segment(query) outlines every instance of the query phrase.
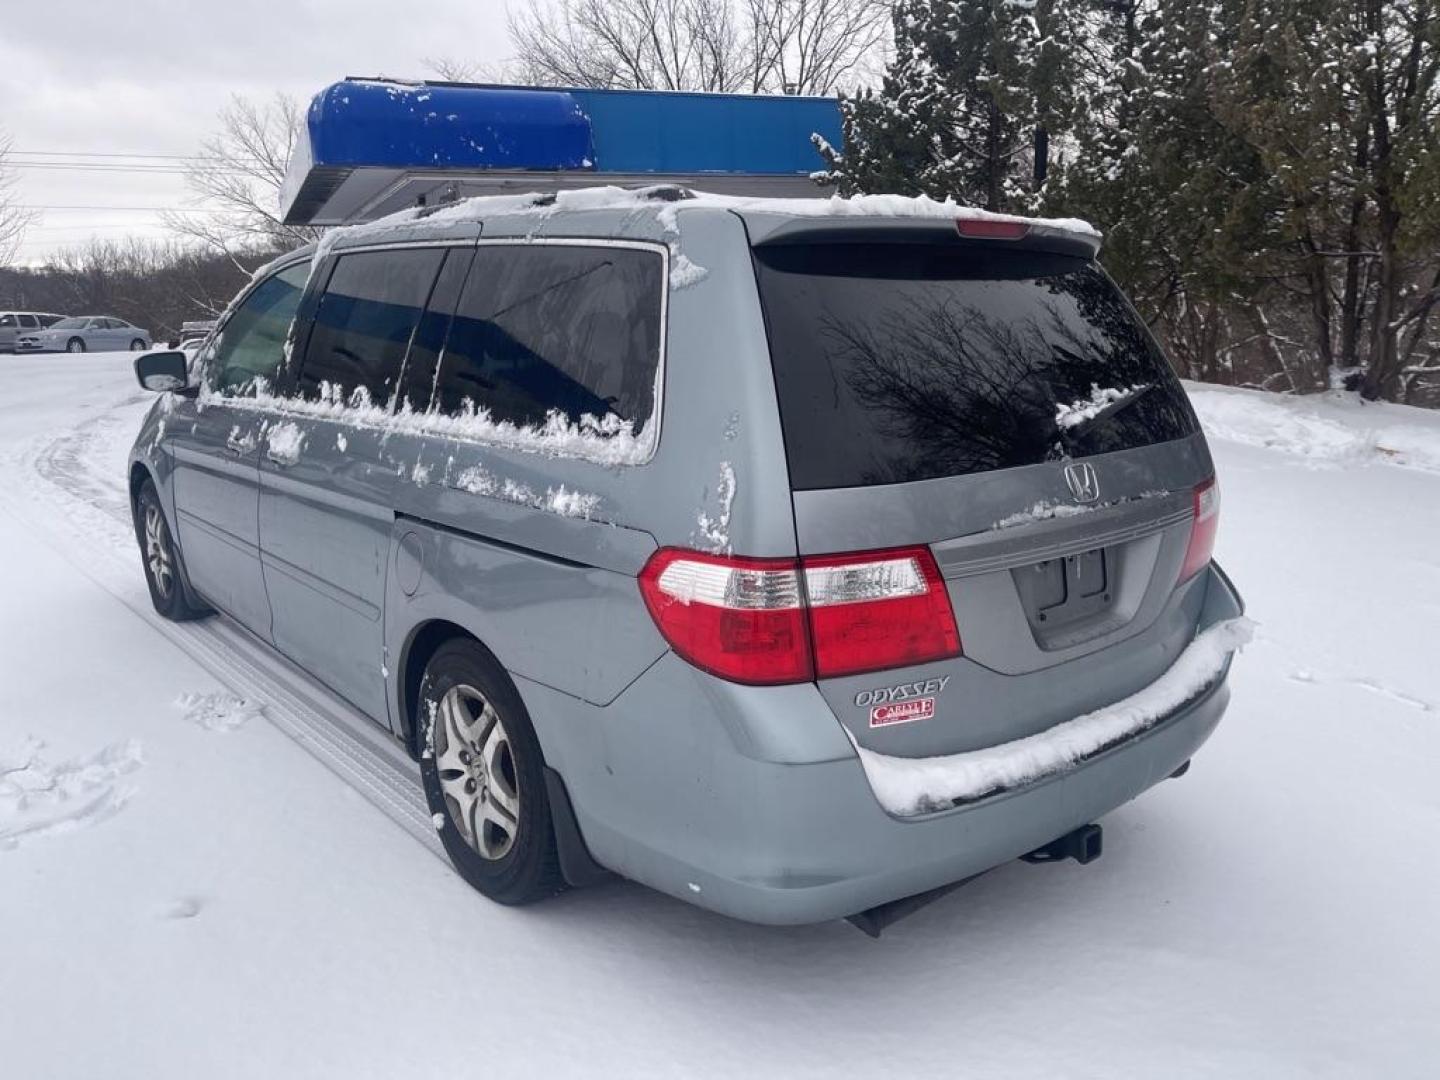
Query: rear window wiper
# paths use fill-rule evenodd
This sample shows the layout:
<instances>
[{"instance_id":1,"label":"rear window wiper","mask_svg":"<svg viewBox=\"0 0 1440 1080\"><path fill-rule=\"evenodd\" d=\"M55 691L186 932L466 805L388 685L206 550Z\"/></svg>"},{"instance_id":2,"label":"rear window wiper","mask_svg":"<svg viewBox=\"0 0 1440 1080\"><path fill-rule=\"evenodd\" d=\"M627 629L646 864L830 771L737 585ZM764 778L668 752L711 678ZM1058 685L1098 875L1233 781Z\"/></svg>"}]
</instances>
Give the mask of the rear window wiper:
<instances>
[{"instance_id":1,"label":"rear window wiper","mask_svg":"<svg viewBox=\"0 0 1440 1080\"><path fill-rule=\"evenodd\" d=\"M1056 423L1061 439L1067 442L1079 440L1087 433L1103 423L1107 422L1134 403L1156 389L1157 383L1137 384L1117 396L1104 400L1108 392L1096 390L1092 396L1092 402L1100 407L1093 409L1081 407L1058 413Z\"/></svg>"}]
</instances>

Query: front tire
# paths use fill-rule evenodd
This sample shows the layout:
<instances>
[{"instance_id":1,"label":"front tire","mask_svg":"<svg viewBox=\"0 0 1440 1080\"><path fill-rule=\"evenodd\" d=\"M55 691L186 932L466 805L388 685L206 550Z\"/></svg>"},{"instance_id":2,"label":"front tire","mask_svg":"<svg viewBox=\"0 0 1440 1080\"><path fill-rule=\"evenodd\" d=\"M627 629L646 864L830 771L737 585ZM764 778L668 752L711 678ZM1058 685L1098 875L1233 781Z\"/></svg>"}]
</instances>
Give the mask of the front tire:
<instances>
[{"instance_id":1,"label":"front tire","mask_svg":"<svg viewBox=\"0 0 1440 1080\"><path fill-rule=\"evenodd\" d=\"M84 353L86 350L86 345L82 338L73 337L67 342L66 351L70 353Z\"/></svg>"},{"instance_id":2,"label":"front tire","mask_svg":"<svg viewBox=\"0 0 1440 1080\"><path fill-rule=\"evenodd\" d=\"M187 596L179 554L153 482L147 478L143 484L136 502L135 521L146 581L155 610L164 617L173 621L187 621L208 614L208 610L191 603Z\"/></svg>"},{"instance_id":3,"label":"front tire","mask_svg":"<svg viewBox=\"0 0 1440 1080\"><path fill-rule=\"evenodd\" d=\"M145 341L142 339L136 338L130 344L130 350L135 352L144 351L147 347Z\"/></svg>"},{"instance_id":4,"label":"front tire","mask_svg":"<svg viewBox=\"0 0 1440 1080\"><path fill-rule=\"evenodd\" d=\"M490 899L505 905L526 905L564 890L544 777L544 757L521 699L497 661L475 641L454 638L441 646L427 664L414 710L422 740L421 771L426 797L444 848L461 877Z\"/></svg>"}]
</instances>

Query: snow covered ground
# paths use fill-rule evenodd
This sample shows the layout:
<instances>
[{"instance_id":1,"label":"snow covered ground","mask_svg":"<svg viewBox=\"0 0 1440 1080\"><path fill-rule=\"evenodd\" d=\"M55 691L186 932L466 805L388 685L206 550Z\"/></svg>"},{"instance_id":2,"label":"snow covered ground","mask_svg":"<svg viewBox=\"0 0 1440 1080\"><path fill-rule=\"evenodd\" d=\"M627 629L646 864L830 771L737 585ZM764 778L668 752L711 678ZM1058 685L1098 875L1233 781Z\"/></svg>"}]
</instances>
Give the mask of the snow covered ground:
<instances>
[{"instance_id":1,"label":"snow covered ground","mask_svg":"<svg viewBox=\"0 0 1440 1080\"><path fill-rule=\"evenodd\" d=\"M734 923L621 882L576 892L530 910L499 909L474 894L441 862L407 763L344 707L216 621L176 628L152 617L124 514L123 455L148 398L134 387L128 355L0 357L0 948L0 1073L17 1078L572 1076L1432 1076L1440 1021L1440 787L1434 769L1440 757L1440 416L1396 407L1191 388L1214 441L1224 495L1219 553L1260 624L1259 637L1234 666L1232 710L1191 771L1106 818L1106 856L1091 867L1008 865L870 941L842 923L783 931Z\"/></svg>"}]
</instances>

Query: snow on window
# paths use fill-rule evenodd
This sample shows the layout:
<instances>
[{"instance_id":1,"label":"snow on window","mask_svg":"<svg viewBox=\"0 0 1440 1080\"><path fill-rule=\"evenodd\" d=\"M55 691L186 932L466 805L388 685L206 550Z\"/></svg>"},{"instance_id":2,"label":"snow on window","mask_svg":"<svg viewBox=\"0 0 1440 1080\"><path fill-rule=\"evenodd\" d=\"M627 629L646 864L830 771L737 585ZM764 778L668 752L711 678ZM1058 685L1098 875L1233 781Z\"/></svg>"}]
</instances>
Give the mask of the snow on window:
<instances>
[{"instance_id":1,"label":"snow on window","mask_svg":"<svg viewBox=\"0 0 1440 1080\"><path fill-rule=\"evenodd\" d=\"M1090 396L1068 404L1061 403L1056 405L1056 425L1062 431L1066 431L1090 420L1111 405L1131 395L1136 394L1149 388L1146 384L1138 384L1128 387L1103 388L1093 383Z\"/></svg>"},{"instance_id":2,"label":"snow on window","mask_svg":"<svg viewBox=\"0 0 1440 1080\"><path fill-rule=\"evenodd\" d=\"M1205 690L1220 676L1229 658L1253 638L1255 623L1244 617L1219 622L1202 632L1158 679L1133 695L1111 705L1057 725L1039 734L984 749L931 758L902 758L881 754L855 744L859 759L876 798L890 813L910 817L1019 787L1064 770L1105 749L1146 730Z\"/></svg>"},{"instance_id":3,"label":"snow on window","mask_svg":"<svg viewBox=\"0 0 1440 1080\"><path fill-rule=\"evenodd\" d=\"M557 412L551 412L543 424L524 426L491 419L487 409L472 407L459 414L414 411L407 404L394 413L360 395L345 401L324 394L317 400L277 396L263 392L246 397L222 396L212 391L201 390L201 403L222 403L232 409L276 413L285 418L334 420L348 423L352 428L375 430L385 434L432 436L499 447L556 458L577 458L608 466L642 464L652 455L656 424L637 437L631 423L613 414L599 419L586 413L577 423Z\"/></svg>"}]
</instances>

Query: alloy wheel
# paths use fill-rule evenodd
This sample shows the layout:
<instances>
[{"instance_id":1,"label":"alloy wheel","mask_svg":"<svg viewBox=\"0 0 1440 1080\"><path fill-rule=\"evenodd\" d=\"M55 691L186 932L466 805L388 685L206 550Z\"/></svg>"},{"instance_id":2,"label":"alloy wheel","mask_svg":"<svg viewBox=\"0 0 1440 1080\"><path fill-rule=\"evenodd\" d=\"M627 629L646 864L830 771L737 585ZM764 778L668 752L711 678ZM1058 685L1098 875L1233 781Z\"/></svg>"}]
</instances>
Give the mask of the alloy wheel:
<instances>
[{"instance_id":1,"label":"alloy wheel","mask_svg":"<svg viewBox=\"0 0 1440 1080\"><path fill-rule=\"evenodd\" d=\"M157 590L164 599L171 595L174 581L173 560L166 524L159 507L152 503L146 507L144 520L146 562Z\"/></svg>"},{"instance_id":2,"label":"alloy wheel","mask_svg":"<svg viewBox=\"0 0 1440 1080\"><path fill-rule=\"evenodd\" d=\"M509 737L501 718L487 699L471 685L458 685L447 690L436 708L432 728L433 749L438 776L449 816L468 845L482 858L493 861L503 858L513 846L519 828L520 794Z\"/></svg>"}]
</instances>

